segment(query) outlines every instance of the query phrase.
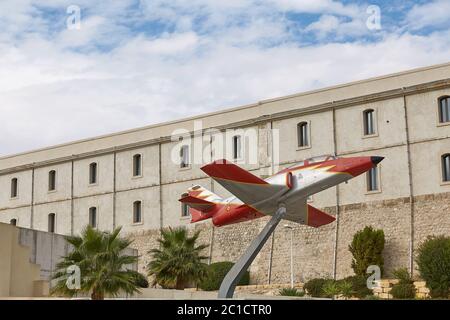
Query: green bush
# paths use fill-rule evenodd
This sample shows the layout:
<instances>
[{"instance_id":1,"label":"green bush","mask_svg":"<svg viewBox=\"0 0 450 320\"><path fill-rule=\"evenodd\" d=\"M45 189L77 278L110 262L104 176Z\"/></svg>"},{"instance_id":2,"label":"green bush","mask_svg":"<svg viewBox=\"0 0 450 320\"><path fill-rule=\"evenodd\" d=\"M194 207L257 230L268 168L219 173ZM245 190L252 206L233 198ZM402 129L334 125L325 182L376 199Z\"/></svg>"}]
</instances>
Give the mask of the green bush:
<instances>
[{"instance_id":1,"label":"green bush","mask_svg":"<svg viewBox=\"0 0 450 320\"><path fill-rule=\"evenodd\" d=\"M372 295L373 293L367 286L367 280L365 276L358 276L354 275L356 276L350 276L339 281L351 283L352 287L352 296L362 299L369 295Z\"/></svg>"},{"instance_id":2,"label":"green bush","mask_svg":"<svg viewBox=\"0 0 450 320\"><path fill-rule=\"evenodd\" d=\"M207 271L207 275L205 279L201 282L199 286L202 290L207 291L214 291L219 289L222 282L224 278L233 266L234 262L225 261L221 262L214 263L208 266ZM247 270L237 285L248 285L250 280L250 276Z\"/></svg>"},{"instance_id":3,"label":"green bush","mask_svg":"<svg viewBox=\"0 0 450 320\"><path fill-rule=\"evenodd\" d=\"M280 296L293 296L302 297L306 294L304 293L306 292L298 290L295 288L284 288L280 290L279 293Z\"/></svg>"},{"instance_id":4,"label":"green bush","mask_svg":"<svg viewBox=\"0 0 450 320\"><path fill-rule=\"evenodd\" d=\"M315 297L326 297L326 295L323 289L326 283L334 280L329 279L319 278L309 280L304 287L306 291L310 296Z\"/></svg>"},{"instance_id":5,"label":"green bush","mask_svg":"<svg viewBox=\"0 0 450 320\"><path fill-rule=\"evenodd\" d=\"M341 289L338 282L330 279L325 282L322 288L323 293L325 297L334 299L337 295L341 294Z\"/></svg>"},{"instance_id":6,"label":"green bush","mask_svg":"<svg viewBox=\"0 0 450 320\"><path fill-rule=\"evenodd\" d=\"M385 239L383 230L375 230L371 227L366 226L363 230L358 231L354 236L351 245L349 245L349 249L353 256L352 264L351 265L356 275L365 276L368 266L373 265L378 265L383 274L384 259L383 261L382 251L384 250Z\"/></svg>"},{"instance_id":7,"label":"green bush","mask_svg":"<svg viewBox=\"0 0 450 320\"><path fill-rule=\"evenodd\" d=\"M430 294L432 298L448 298L450 291L450 237L439 236L437 237L428 237L426 241L421 244L418 249L418 254L416 260L421 277L426 281L427 286L430 290Z\"/></svg>"},{"instance_id":8,"label":"green bush","mask_svg":"<svg viewBox=\"0 0 450 320\"><path fill-rule=\"evenodd\" d=\"M340 290L340 294L346 299L352 298L354 294L353 285L350 281L344 280L340 280L342 281L338 281L338 285Z\"/></svg>"},{"instance_id":9,"label":"green bush","mask_svg":"<svg viewBox=\"0 0 450 320\"><path fill-rule=\"evenodd\" d=\"M137 287L142 288L147 288L149 287L149 283L147 279L143 274L139 273L138 272L135 276L135 278L134 283L135 283Z\"/></svg>"},{"instance_id":10,"label":"green bush","mask_svg":"<svg viewBox=\"0 0 450 320\"><path fill-rule=\"evenodd\" d=\"M416 289L414 285L414 282L406 268L400 268L402 269L397 269L393 271L393 275L400 281L393 286L390 292L395 299L415 299Z\"/></svg>"},{"instance_id":11,"label":"green bush","mask_svg":"<svg viewBox=\"0 0 450 320\"><path fill-rule=\"evenodd\" d=\"M390 292L395 299L414 299L415 297L416 289L414 285L412 284L400 284L400 283L393 286Z\"/></svg>"}]
</instances>

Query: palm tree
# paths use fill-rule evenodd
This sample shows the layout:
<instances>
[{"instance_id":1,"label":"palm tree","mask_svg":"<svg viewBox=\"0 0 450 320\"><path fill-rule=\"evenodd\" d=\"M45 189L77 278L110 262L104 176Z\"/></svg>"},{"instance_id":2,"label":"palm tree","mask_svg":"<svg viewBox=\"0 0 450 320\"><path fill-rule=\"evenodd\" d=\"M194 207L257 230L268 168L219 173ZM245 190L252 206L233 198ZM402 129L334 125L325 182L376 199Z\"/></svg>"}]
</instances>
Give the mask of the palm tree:
<instances>
[{"instance_id":1,"label":"palm tree","mask_svg":"<svg viewBox=\"0 0 450 320\"><path fill-rule=\"evenodd\" d=\"M73 246L73 250L57 264L57 270L52 278L57 281L56 285L52 288L52 295L60 295L72 297L81 294L90 294L93 300L103 300L106 295L115 297L121 292L128 294L139 293L137 281L142 276L137 272L127 268L138 261L138 257L126 255L124 251L129 247L132 241L125 239L119 237L120 227L110 232L102 232L95 229L88 225L83 231L81 236L65 236L66 241ZM72 266L77 266L80 271L80 288L71 290L67 284L67 269Z\"/></svg>"},{"instance_id":2,"label":"palm tree","mask_svg":"<svg viewBox=\"0 0 450 320\"><path fill-rule=\"evenodd\" d=\"M208 245L200 245L196 246L196 242L199 236L200 231L195 232L193 236L189 237L187 231L183 228L170 228L161 231L161 237L157 240L160 244L160 249L153 249L149 251L153 259L148 265L149 276L154 276L153 285L159 284L164 288L174 288L182 290L187 284L192 283L197 285L207 276L207 265L203 262L207 257L201 255L201 251L208 247Z\"/></svg>"}]
</instances>

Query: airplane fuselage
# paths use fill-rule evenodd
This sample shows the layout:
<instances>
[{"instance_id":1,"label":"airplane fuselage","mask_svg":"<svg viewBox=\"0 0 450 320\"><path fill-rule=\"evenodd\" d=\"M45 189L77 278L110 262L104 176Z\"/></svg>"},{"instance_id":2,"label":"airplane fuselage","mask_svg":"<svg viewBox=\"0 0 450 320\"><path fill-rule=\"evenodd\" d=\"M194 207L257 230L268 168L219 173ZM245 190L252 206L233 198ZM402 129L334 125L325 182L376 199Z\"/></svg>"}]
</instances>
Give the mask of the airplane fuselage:
<instances>
[{"instance_id":1,"label":"airplane fuselage","mask_svg":"<svg viewBox=\"0 0 450 320\"><path fill-rule=\"evenodd\" d=\"M230 172L230 180L225 176L211 176L228 189L228 185L232 191L234 185L239 184L239 191L245 198L245 202L235 196L223 199L212 194L203 199L217 204L205 214L211 218L214 225L221 226L254 219L268 215L273 215L280 205L285 206L287 211L285 219L307 225L311 219L311 210L318 210L306 204L308 197L326 189L347 181L375 167L383 158L379 157L363 157L337 158L330 156L325 159L303 161L281 171L265 179L264 183L246 178L240 178L239 173ZM204 219L201 218L197 220L193 219L193 222Z\"/></svg>"}]
</instances>

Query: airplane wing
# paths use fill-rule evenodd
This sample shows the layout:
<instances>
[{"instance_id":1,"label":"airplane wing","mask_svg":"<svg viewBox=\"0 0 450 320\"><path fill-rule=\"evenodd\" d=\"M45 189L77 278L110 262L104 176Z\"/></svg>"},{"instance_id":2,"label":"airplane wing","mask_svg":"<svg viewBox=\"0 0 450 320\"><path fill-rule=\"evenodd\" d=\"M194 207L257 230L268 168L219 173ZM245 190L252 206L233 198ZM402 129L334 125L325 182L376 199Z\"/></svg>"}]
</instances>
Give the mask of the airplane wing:
<instances>
[{"instance_id":1,"label":"airplane wing","mask_svg":"<svg viewBox=\"0 0 450 320\"><path fill-rule=\"evenodd\" d=\"M306 198L300 198L294 200L291 202L286 203L286 207L287 211L283 219L298 223L307 225L315 228L331 223L336 219L334 217L308 204Z\"/></svg>"},{"instance_id":2,"label":"airplane wing","mask_svg":"<svg viewBox=\"0 0 450 320\"><path fill-rule=\"evenodd\" d=\"M211 218L213 213L213 209L217 204L200 198L188 195L178 200L186 204L190 207L189 211L191 215L191 221L192 223L204 220Z\"/></svg>"},{"instance_id":3,"label":"airplane wing","mask_svg":"<svg viewBox=\"0 0 450 320\"><path fill-rule=\"evenodd\" d=\"M336 220L335 219L334 217L310 205L307 205L307 215L308 219L306 224L308 225L316 228L330 223Z\"/></svg>"},{"instance_id":4,"label":"airplane wing","mask_svg":"<svg viewBox=\"0 0 450 320\"><path fill-rule=\"evenodd\" d=\"M223 159L215 161L210 164L204 166L200 169L203 171L235 196L245 203L250 205L254 205L280 195L287 191L288 187L285 185L277 185L271 184L234 164Z\"/></svg>"},{"instance_id":5,"label":"airplane wing","mask_svg":"<svg viewBox=\"0 0 450 320\"><path fill-rule=\"evenodd\" d=\"M212 202L205 200L192 196L189 195L179 199L179 201L186 204L190 207L203 212L207 212L211 210L216 204Z\"/></svg>"}]
</instances>

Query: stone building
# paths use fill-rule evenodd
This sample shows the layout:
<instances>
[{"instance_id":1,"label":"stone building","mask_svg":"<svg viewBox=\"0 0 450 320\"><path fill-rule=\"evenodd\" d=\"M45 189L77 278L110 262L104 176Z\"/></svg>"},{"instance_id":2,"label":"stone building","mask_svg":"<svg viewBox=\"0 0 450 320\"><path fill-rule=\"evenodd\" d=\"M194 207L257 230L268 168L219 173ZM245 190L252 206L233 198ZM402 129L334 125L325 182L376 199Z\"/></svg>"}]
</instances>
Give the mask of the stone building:
<instances>
[{"instance_id":1,"label":"stone building","mask_svg":"<svg viewBox=\"0 0 450 320\"><path fill-rule=\"evenodd\" d=\"M230 195L200 170L202 163L194 161L193 146L180 149L180 141L171 138L176 130L183 129L191 134L200 131L193 127L201 120L202 131L212 128L219 130L239 129L256 133L252 139L237 139L236 135L227 135L226 145L231 145L231 157L244 158L242 166L257 175L266 176L278 168L283 168L303 159L324 154L334 154L340 157L374 155L386 157L377 170L317 194L310 199L311 204L336 216L336 222L318 229L281 222L251 267L251 282L256 283L281 283L289 281L290 232L293 232L295 272L296 282L318 276L343 277L352 273L348 245L355 232L368 225L383 229L386 235L385 266L387 273L400 266L414 270L414 250L429 235L450 234L450 63L448 63L269 100L199 116L64 144L0 158L0 222L13 223L21 227L66 234L78 233L89 222L104 231L121 225L124 232L135 239L134 245L143 256L140 265L142 270L148 258L146 251L155 246L160 229L170 226L188 226L193 229L202 229L201 241L210 244L208 252L211 261L235 260L264 225L266 218L219 228L213 227L209 221L190 226L190 218L177 200L189 186L199 184L222 196ZM256 162L245 161L249 147L256 147ZM209 140L203 139L200 143L202 149L208 146ZM183 164L173 161L174 154L182 158ZM294 228L287 230L286 223Z\"/></svg>"}]
</instances>

